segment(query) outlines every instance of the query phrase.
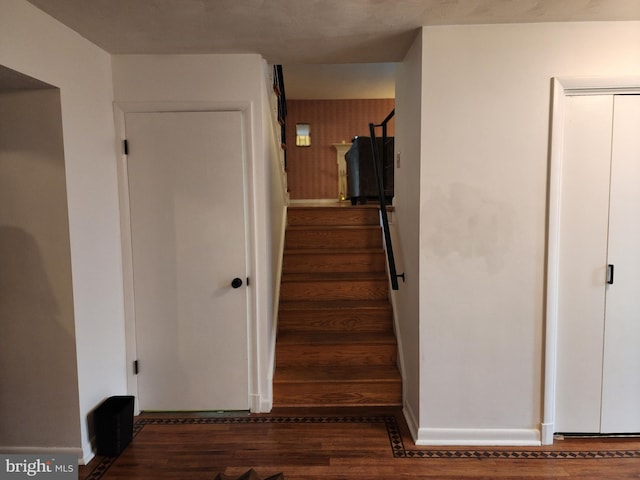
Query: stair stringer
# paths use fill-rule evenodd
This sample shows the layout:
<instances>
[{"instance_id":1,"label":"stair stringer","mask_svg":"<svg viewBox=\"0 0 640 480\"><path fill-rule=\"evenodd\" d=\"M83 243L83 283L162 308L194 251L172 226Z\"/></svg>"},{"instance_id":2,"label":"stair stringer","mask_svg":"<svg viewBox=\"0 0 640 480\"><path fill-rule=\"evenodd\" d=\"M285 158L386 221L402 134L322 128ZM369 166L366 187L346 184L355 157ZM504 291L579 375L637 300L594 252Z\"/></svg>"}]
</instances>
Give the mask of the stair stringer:
<instances>
[{"instance_id":1,"label":"stair stringer","mask_svg":"<svg viewBox=\"0 0 640 480\"><path fill-rule=\"evenodd\" d=\"M392 308L393 324L393 331L396 339L397 349L397 366L401 376L402 384L402 394L403 406L405 406L407 380L405 366L403 345L400 327L400 320L398 313L396 294L392 288L390 275L389 260L386 254L387 250L387 246L385 241L383 232L381 232L383 239L383 247L385 251L385 261L387 277L389 284L389 300ZM402 250L399 243L393 215L389 215L389 225L391 240L394 246L394 259L396 262L396 267L403 265L403 259ZM382 220L380 217L380 222L382 225ZM404 270L402 267L398 270Z\"/></svg>"},{"instance_id":2,"label":"stair stringer","mask_svg":"<svg viewBox=\"0 0 640 480\"><path fill-rule=\"evenodd\" d=\"M281 284L284 258L285 238L287 226L288 204L283 207L283 220L279 237L280 241L278 246L277 263L274 268L275 276L274 282L272 323L271 328L271 334L269 346L269 375L267 379L267 391L261 400L261 412L270 412L273 407L273 382L276 366L276 347L277 339Z\"/></svg>"}]
</instances>

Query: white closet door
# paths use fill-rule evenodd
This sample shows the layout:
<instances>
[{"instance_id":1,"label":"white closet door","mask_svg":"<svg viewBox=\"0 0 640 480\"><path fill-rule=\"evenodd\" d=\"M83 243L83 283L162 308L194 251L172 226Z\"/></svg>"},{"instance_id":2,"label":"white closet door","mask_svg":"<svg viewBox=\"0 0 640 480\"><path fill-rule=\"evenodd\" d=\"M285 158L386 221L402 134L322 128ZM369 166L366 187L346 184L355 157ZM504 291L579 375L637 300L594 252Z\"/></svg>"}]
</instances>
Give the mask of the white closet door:
<instances>
[{"instance_id":1,"label":"white closet door","mask_svg":"<svg viewBox=\"0 0 640 480\"><path fill-rule=\"evenodd\" d=\"M612 95L568 97L566 103L565 137L564 142L560 242L556 409L556 432L598 432L600 427L601 392L605 294L604 284L606 261L612 114Z\"/></svg>"},{"instance_id":2,"label":"white closet door","mask_svg":"<svg viewBox=\"0 0 640 480\"><path fill-rule=\"evenodd\" d=\"M249 409L247 325L247 287L231 288L233 278L246 279L246 249L242 114L238 112L155 112L126 114L126 125L130 148L128 158L136 322L137 353L140 364L138 390L140 409L147 410L242 410Z\"/></svg>"},{"instance_id":3,"label":"white closet door","mask_svg":"<svg viewBox=\"0 0 640 480\"><path fill-rule=\"evenodd\" d=\"M608 256L607 263L614 265L613 284L607 285L605 325L601 433L628 432L640 432L640 96L630 95L616 95L614 105L611 174L611 185Z\"/></svg>"}]
</instances>

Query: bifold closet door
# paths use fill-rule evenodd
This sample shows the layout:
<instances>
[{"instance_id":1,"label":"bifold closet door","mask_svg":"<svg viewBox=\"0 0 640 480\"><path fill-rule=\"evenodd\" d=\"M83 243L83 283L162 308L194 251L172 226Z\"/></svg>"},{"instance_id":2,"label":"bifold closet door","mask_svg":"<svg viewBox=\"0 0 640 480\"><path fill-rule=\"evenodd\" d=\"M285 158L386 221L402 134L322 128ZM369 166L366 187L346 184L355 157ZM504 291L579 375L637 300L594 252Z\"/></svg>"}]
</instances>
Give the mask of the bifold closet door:
<instances>
[{"instance_id":1,"label":"bifold closet door","mask_svg":"<svg viewBox=\"0 0 640 480\"><path fill-rule=\"evenodd\" d=\"M609 187L613 100L612 95L568 96L565 102L564 148L562 164L562 185L558 309L558 332L555 431L560 432L600 432L600 421L603 350L603 332L605 305L605 283L608 235Z\"/></svg>"},{"instance_id":2,"label":"bifold closet door","mask_svg":"<svg viewBox=\"0 0 640 480\"><path fill-rule=\"evenodd\" d=\"M601 433L640 432L640 95L616 95L614 99L609 226L608 265L613 265L613 277L606 286L606 296L602 398Z\"/></svg>"},{"instance_id":3,"label":"bifold closet door","mask_svg":"<svg viewBox=\"0 0 640 480\"><path fill-rule=\"evenodd\" d=\"M556 402L556 432L625 433L640 432L640 95L585 95L566 98L564 151L563 155L558 307L558 348Z\"/></svg>"}]
</instances>

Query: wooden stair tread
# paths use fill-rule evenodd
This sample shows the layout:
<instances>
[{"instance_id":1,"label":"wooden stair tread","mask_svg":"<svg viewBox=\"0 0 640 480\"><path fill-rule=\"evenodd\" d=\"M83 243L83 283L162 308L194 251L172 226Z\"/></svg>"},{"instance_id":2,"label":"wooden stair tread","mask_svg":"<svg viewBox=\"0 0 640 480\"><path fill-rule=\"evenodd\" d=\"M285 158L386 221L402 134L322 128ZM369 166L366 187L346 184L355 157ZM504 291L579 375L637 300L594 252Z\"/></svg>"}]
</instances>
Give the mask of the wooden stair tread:
<instances>
[{"instance_id":1,"label":"wooden stair tread","mask_svg":"<svg viewBox=\"0 0 640 480\"><path fill-rule=\"evenodd\" d=\"M363 208L350 208L329 206L325 207L317 206L319 207L290 207L288 210L287 222L288 226L299 225L375 225L380 223L379 216L379 211L375 207Z\"/></svg>"},{"instance_id":2,"label":"wooden stair tread","mask_svg":"<svg viewBox=\"0 0 640 480\"><path fill-rule=\"evenodd\" d=\"M297 203L292 204L287 208L290 210L348 210L354 211L359 210L373 210L371 209L379 210L380 206L378 201L371 203L351 205L349 202L329 205ZM394 205L386 205L387 211L394 211Z\"/></svg>"},{"instance_id":3,"label":"wooden stair tread","mask_svg":"<svg viewBox=\"0 0 640 480\"><path fill-rule=\"evenodd\" d=\"M278 335L277 343L283 346L286 345L367 345L371 344L386 345L396 345L396 340L394 334L373 332L346 332L334 333L306 332L300 333L284 332Z\"/></svg>"},{"instance_id":4,"label":"wooden stair tread","mask_svg":"<svg viewBox=\"0 0 640 480\"><path fill-rule=\"evenodd\" d=\"M391 306L388 300L338 300L328 301L320 300L318 301L281 301L279 307L281 311L316 310L358 309L375 310L382 310L391 311Z\"/></svg>"},{"instance_id":5,"label":"wooden stair tread","mask_svg":"<svg viewBox=\"0 0 640 480\"><path fill-rule=\"evenodd\" d=\"M384 249L381 247L375 247L365 248L361 247L347 248L342 247L343 248L292 248L284 250L284 255L334 255L372 254L384 254Z\"/></svg>"},{"instance_id":6,"label":"wooden stair tread","mask_svg":"<svg viewBox=\"0 0 640 480\"><path fill-rule=\"evenodd\" d=\"M373 248L339 248L329 245L333 248L326 248L287 249L283 256L282 271L284 275L291 273L320 273L377 272L386 273L386 257L384 251L381 247Z\"/></svg>"},{"instance_id":7,"label":"wooden stair tread","mask_svg":"<svg viewBox=\"0 0 640 480\"><path fill-rule=\"evenodd\" d=\"M390 382L401 382L400 371L394 366L376 366L352 366L330 367L282 367L277 370L273 378L274 383L319 383L317 382L348 383L358 382L365 383Z\"/></svg>"},{"instance_id":8,"label":"wooden stair tread","mask_svg":"<svg viewBox=\"0 0 640 480\"><path fill-rule=\"evenodd\" d=\"M350 249L373 248L381 248L383 244L383 238L382 231L380 226L341 226L313 225L311 226L288 226L285 235L285 251L292 249L334 249L339 248Z\"/></svg>"},{"instance_id":9,"label":"wooden stair tread","mask_svg":"<svg viewBox=\"0 0 640 480\"><path fill-rule=\"evenodd\" d=\"M321 225L323 224L316 225L312 224L310 225L295 225L287 226L286 230L291 231L306 231L310 230L331 231L337 230L342 231L364 231L381 230L381 225Z\"/></svg>"},{"instance_id":10,"label":"wooden stair tread","mask_svg":"<svg viewBox=\"0 0 640 480\"><path fill-rule=\"evenodd\" d=\"M292 204L287 208L294 210L327 210L334 209L357 210L378 209L380 204L364 204L352 205L348 203L335 204L331 205L323 205L319 204L315 205L303 204Z\"/></svg>"},{"instance_id":11,"label":"wooden stair tread","mask_svg":"<svg viewBox=\"0 0 640 480\"><path fill-rule=\"evenodd\" d=\"M329 281L333 282L340 281L366 281L373 280L378 281L387 279L386 272L310 272L306 273L283 273L281 279L282 283L293 282L322 282Z\"/></svg>"}]
</instances>

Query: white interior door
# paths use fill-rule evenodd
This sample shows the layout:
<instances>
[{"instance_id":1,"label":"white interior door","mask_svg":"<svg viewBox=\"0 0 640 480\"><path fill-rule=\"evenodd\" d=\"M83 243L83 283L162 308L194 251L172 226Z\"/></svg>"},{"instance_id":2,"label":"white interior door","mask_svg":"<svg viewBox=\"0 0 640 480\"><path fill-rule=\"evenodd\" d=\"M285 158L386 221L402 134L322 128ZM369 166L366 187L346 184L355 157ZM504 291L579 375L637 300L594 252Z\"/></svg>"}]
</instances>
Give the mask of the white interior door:
<instances>
[{"instance_id":1,"label":"white interior door","mask_svg":"<svg viewBox=\"0 0 640 480\"><path fill-rule=\"evenodd\" d=\"M620 433L640 431L640 303L640 141L640 96L597 95L568 97L566 103L565 132L565 148L563 158L560 240L556 409L556 432ZM614 283L608 286L608 264L614 264Z\"/></svg>"},{"instance_id":2,"label":"white interior door","mask_svg":"<svg viewBox=\"0 0 640 480\"><path fill-rule=\"evenodd\" d=\"M128 166L130 200L137 358L139 362L138 397L141 410L239 410L249 409L247 323L245 204L242 116L241 112L164 112L160 113L127 113L125 120L129 145ZM244 281L241 287L232 289L231 282L236 277Z\"/></svg>"},{"instance_id":3,"label":"white interior door","mask_svg":"<svg viewBox=\"0 0 640 480\"><path fill-rule=\"evenodd\" d=\"M601 433L626 432L640 432L640 95L616 95L614 102L609 229L608 263L614 266L612 284L607 284L605 323Z\"/></svg>"}]
</instances>

